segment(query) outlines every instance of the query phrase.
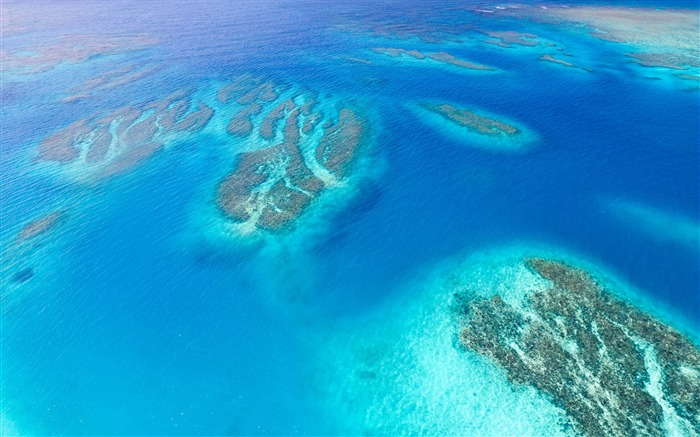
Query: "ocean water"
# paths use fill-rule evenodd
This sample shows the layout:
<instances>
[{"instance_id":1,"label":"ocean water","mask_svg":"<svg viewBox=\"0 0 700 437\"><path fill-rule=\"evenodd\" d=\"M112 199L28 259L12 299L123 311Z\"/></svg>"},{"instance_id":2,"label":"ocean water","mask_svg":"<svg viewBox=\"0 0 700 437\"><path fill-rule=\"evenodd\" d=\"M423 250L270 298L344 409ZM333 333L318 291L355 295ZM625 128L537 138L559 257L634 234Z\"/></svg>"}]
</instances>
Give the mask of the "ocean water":
<instances>
[{"instance_id":1,"label":"ocean water","mask_svg":"<svg viewBox=\"0 0 700 437\"><path fill-rule=\"evenodd\" d=\"M680 80L667 70L638 66L623 56L629 48L595 39L571 27L507 19L492 21L465 9L494 6L473 2L298 2L266 1L136 2L4 1L2 52L20 52L59 43L64 35L88 35L88 39L142 36L150 41L142 48L95 55L30 75L2 68L2 116L0 240L2 244L2 431L9 435L93 435L552 434L564 413L532 388L513 388L495 366L453 349L454 327L445 308L451 292L440 285L454 271L490 287L531 278L515 268L476 269L488 259L502 260L532 248L589 265L623 285L629 298L697 341L700 336L700 147L700 101L696 83ZM315 201L293 232L240 235L229 231L215 205L217 185L233 167L238 153L259 147L259 137L241 141L224 131L232 113L215 99L219 87L248 72L286 84L293 90L313 89L330 104L346 100L362 106L372 139L350 180ZM47 135L85 117L159 99L181 88L196 89L194 96L216 110L213 120L199 133L176 136L152 156L122 174L95 182L78 170L36 161L37 146ZM447 122L428 117L415 108L426 101L449 102L496 116L527 131L527 141L514 146L475 141ZM543 48L520 46L506 49L481 43L480 28L526 31L566 48L586 71L538 61ZM155 69L141 80L97 91L91 97L63 103L74 87L106 71L135 65ZM427 53L444 51L497 70L485 72L376 53L376 47L398 47ZM17 233L30 221L60 208L67 219L32 245L17 243ZM649 0L629 6L696 8L696 2L662 3ZM17 282L16 272L30 267L32 279ZM416 37L423 32L444 38L434 42ZM376 375L370 382L357 375Z\"/></svg>"}]
</instances>

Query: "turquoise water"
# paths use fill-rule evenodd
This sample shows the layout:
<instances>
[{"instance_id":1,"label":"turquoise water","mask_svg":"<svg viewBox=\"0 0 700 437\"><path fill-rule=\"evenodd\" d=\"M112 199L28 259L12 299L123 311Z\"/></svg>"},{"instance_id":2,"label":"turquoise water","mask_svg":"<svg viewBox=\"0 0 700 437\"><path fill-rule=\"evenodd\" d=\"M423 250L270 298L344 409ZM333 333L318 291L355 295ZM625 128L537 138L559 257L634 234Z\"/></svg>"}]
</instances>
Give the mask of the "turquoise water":
<instances>
[{"instance_id":1,"label":"turquoise water","mask_svg":"<svg viewBox=\"0 0 700 437\"><path fill-rule=\"evenodd\" d=\"M483 263L501 266L514 254L533 249L580 260L624 284L630 298L694 337L700 336L700 225L698 90L666 70L635 65L623 56L627 48L598 40L569 28L509 19L491 22L450 2L333 3L329 2L120 2L103 3L65 2L4 2L3 51L14 52L61 43L60 35L89 35L90 40L139 35L145 42L30 74L2 69L2 175L2 432L23 435L362 434L552 434L563 413L532 389L512 388L493 365L459 354L452 346L454 328L447 312L445 278L454 272L491 287L525 279L515 267L477 268ZM242 235L229 228L215 205L217 185L233 167L238 153L260 147L258 138L242 140L225 133L232 112L215 99L218 88L246 72L283 83L292 91L314 89L329 107L348 100L361 106L373 135L352 177L314 202L291 232ZM194 97L215 109L214 119L199 133L174 136L157 152L125 173L96 181L83 169L35 161L38 144L49 134L92 114L106 115L121 107L158 100L182 87L195 88ZM460 128L415 109L425 101L451 102L512 123L526 132L526 142L505 145L462 135ZM536 61L544 49L522 46L506 49L482 44L481 28L526 31L566 48L587 71ZM83 82L119 67L155 70L132 83L92 91L92 97L62 103ZM443 51L497 69L487 72L376 54L375 47L397 47L429 53ZM60 208L67 219L33 244L17 243L17 234L29 221ZM34 271L30 280L18 281L14 275L27 267ZM360 376L378 374L375 384Z\"/></svg>"}]
</instances>

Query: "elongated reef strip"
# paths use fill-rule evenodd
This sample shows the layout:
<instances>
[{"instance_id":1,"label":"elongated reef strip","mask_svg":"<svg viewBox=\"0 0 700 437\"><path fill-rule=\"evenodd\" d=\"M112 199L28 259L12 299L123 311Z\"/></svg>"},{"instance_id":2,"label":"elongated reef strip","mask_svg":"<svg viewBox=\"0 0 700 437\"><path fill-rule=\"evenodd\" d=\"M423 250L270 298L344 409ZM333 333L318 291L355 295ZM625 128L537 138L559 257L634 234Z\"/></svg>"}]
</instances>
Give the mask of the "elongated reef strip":
<instances>
[{"instance_id":1,"label":"elongated reef strip","mask_svg":"<svg viewBox=\"0 0 700 437\"><path fill-rule=\"evenodd\" d=\"M512 136L520 133L520 129L496 119L486 117L470 111L447 104L422 104L424 108L441 116L451 122L481 134L492 136Z\"/></svg>"},{"instance_id":2,"label":"elongated reef strip","mask_svg":"<svg viewBox=\"0 0 700 437\"><path fill-rule=\"evenodd\" d=\"M552 283L547 288L529 293L518 305L508 303L498 295L490 298L475 298L468 292L455 295L458 320L462 327L458 338L464 347L489 358L505 370L507 376L513 383L531 386L548 395L554 403L565 409L578 433L594 436L667 435L670 431L668 426L675 427L685 436L700 432L700 351L691 341L680 333L613 295L592 276L585 271L561 262L540 258L527 258L524 263L532 272Z\"/></svg>"},{"instance_id":3,"label":"elongated reef strip","mask_svg":"<svg viewBox=\"0 0 700 437\"><path fill-rule=\"evenodd\" d=\"M34 220L30 222L21 229L18 235L19 239L24 241L35 238L52 230L62 222L66 217L64 211L55 211Z\"/></svg>"}]
</instances>

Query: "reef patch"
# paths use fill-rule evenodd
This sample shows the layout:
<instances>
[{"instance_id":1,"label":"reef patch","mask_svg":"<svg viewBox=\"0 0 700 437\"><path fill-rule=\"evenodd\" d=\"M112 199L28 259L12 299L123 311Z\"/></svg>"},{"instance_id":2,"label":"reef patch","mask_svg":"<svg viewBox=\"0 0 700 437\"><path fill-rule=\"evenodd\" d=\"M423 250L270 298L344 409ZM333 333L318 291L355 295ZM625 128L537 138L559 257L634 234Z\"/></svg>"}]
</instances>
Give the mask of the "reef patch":
<instances>
[{"instance_id":1,"label":"reef patch","mask_svg":"<svg viewBox=\"0 0 700 437\"><path fill-rule=\"evenodd\" d=\"M18 239L21 241L28 241L47 233L53 230L63 222L67 217L65 212L59 210L40 217L30 222L23 227L18 234Z\"/></svg>"},{"instance_id":2,"label":"reef patch","mask_svg":"<svg viewBox=\"0 0 700 437\"><path fill-rule=\"evenodd\" d=\"M537 39L537 35L530 33L524 33L513 31L484 31L482 32L494 39L484 41L484 42L506 48L509 48L515 45L525 46L530 47L537 46L541 43Z\"/></svg>"},{"instance_id":3,"label":"reef patch","mask_svg":"<svg viewBox=\"0 0 700 437\"><path fill-rule=\"evenodd\" d=\"M468 146L499 152L520 152L529 147L537 138L536 134L521 124L510 121L506 121L500 116L494 115L480 109L459 106L455 104L443 102L423 102L407 106L419 119L437 130L442 134L451 136L461 142L465 142Z\"/></svg>"},{"instance_id":4,"label":"reef patch","mask_svg":"<svg viewBox=\"0 0 700 437\"><path fill-rule=\"evenodd\" d=\"M256 141L255 150L240 152L233 170L219 183L216 192L216 203L223 215L240 226L244 234L258 229L275 232L290 228L295 221L326 189L338 185L350 176L353 165L368 139L369 128L356 107L327 98L318 100L318 94L309 90L287 92L288 86L250 76L233 80L236 86L224 85L219 91L222 100L244 106L237 111L228 128L229 133L248 141ZM279 123L283 123L283 128L278 132ZM262 117L252 117L261 113Z\"/></svg>"},{"instance_id":5,"label":"reef patch","mask_svg":"<svg viewBox=\"0 0 700 437\"><path fill-rule=\"evenodd\" d=\"M424 108L441 116L449 121L478 133L491 136L509 136L518 134L521 131L516 127L496 119L483 116L473 112L447 104L434 105L432 104L422 104Z\"/></svg>"},{"instance_id":6,"label":"reef patch","mask_svg":"<svg viewBox=\"0 0 700 437\"><path fill-rule=\"evenodd\" d=\"M161 69L158 67L142 67L135 65L128 65L107 71L93 78L87 80L69 91L69 95L60 99L61 102L67 103L94 97L98 93L118 88L138 81L155 73Z\"/></svg>"},{"instance_id":7,"label":"reef patch","mask_svg":"<svg viewBox=\"0 0 700 437\"><path fill-rule=\"evenodd\" d=\"M580 67L574 64L564 60L556 58L549 54L543 54L538 60L556 64L571 68L581 69L590 72L592 71L588 68Z\"/></svg>"},{"instance_id":8,"label":"reef patch","mask_svg":"<svg viewBox=\"0 0 700 437\"><path fill-rule=\"evenodd\" d=\"M456 67L469 70L486 71L496 71L496 67L471 62L463 59L458 58L446 52L424 53L417 50L408 50L397 48L391 48L380 47L372 50L376 53L381 54L396 58L406 57L425 62L435 62L439 64Z\"/></svg>"},{"instance_id":9,"label":"reef patch","mask_svg":"<svg viewBox=\"0 0 700 437\"><path fill-rule=\"evenodd\" d=\"M534 257L524 259L526 268L550 283L546 287L526 294L519 302L507 301L500 296L476 297L468 291L455 294L456 314L460 323L459 342L465 348L489 358L505 371L509 380L516 384L531 386L548 395L554 403L563 407L571 418L577 431L586 435L616 436L621 435L691 435L700 431L700 350L679 332L617 298L585 270L557 261Z\"/></svg>"},{"instance_id":10,"label":"reef patch","mask_svg":"<svg viewBox=\"0 0 700 437\"><path fill-rule=\"evenodd\" d=\"M190 110L191 102L190 92L182 90L154 103L125 107L103 116L96 115L77 121L45 138L39 143L36 161L56 162L74 178L81 180L100 180L128 170L152 155L175 136L199 132L205 127L214 114L213 109L200 102L196 107Z\"/></svg>"},{"instance_id":11,"label":"reef patch","mask_svg":"<svg viewBox=\"0 0 700 437\"><path fill-rule=\"evenodd\" d=\"M146 49L156 44L156 40L146 35L124 36L113 36L109 37L100 35L87 34L83 35L65 35L52 40L53 43L28 47L24 50L13 52L3 51L1 54L0 71L18 75L32 75L50 71L62 64L78 64L83 63L95 57L121 54Z\"/></svg>"},{"instance_id":12,"label":"reef patch","mask_svg":"<svg viewBox=\"0 0 700 437\"><path fill-rule=\"evenodd\" d=\"M553 26L565 26L574 31L579 31L599 40L635 47L635 51L625 55L641 66L666 68L673 70L683 70L700 67L700 49L697 43L697 30L700 26L700 19L696 10L676 8L655 8L612 6L566 6L550 5L546 7L519 5L510 5L487 9L478 9L472 11L482 17L491 19L508 18L524 19ZM498 45L507 45L502 41L494 41Z\"/></svg>"}]
</instances>

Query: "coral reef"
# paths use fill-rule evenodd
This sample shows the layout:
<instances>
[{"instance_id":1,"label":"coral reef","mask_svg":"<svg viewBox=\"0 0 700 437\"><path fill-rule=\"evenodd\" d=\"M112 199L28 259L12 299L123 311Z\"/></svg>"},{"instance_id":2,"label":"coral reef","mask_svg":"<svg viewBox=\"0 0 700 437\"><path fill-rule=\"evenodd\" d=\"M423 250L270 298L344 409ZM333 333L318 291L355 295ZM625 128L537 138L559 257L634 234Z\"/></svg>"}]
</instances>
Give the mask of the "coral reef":
<instances>
[{"instance_id":1,"label":"coral reef","mask_svg":"<svg viewBox=\"0 0 700 437\"><path fill-rule=\"evenodd\" d=\"M29 47L22 51L12 52L0 51L0 71L7 72L17 75L30 75L42 73L52 70L62 64L79 64L97 56L121 54L144 49L152 46L157 42L153 39L144 35L135 36L109 37L98 35L67 35L55 39L53 43L44 45L36 45Z\"/></svg>"},{"instance_id":2,"label":"coral reef","mask_svg":"<svg viewBox=\"0 0 700 437\"><path fill-rule=\"evenodd\" d=\"M699 66L700 50L697 43L697 30L700 26L700 18L694 9L658 9L638 7L606 6L557 6L551 5L546 7L515 5L486 10L480 9L474 11L483 17L494 18L504 17L522 19L554 25L566 25L575 30L580 30L595 38L606 41L636 46L640 52L628 54L639 63L646 66L659 66L672 69L682 70L690 66Z\"/></svg>"},{"instance_id":3,"label":"coral reef","mask_svg":"<svg viewBox=\"0 0 700 437\"><path fill-rule=\"evenodd\" d=\"M318 162L334 173L339 177L344 177L349 166L353 160L363 139L366 127L363 122L359 117L357 113L347 108L342 108L339 113L339 119L337 123L327 129L316 150L316 158Z\"/></svg>"},{"instance_id":4,"label":"coral reef","mask_svg":"<svg viewBox=\"0 0 700 437\"><path fill-rule=\"evenodd\" d=\"M569 62L556 58L549 54L544 54L546 55L542 55L539 59L541 61L549 62L567 67L572 68L576 68L588 71L590 72L591 70L587 68L581 67L578 66Z\"/></svg>"},{"instance_id":5,"label":"coral reef","mask_svg":"<svg viewBox=\"0 0 700 437\"><path fill-rule=\"evenodd\" d=\"M146 105L125 107L105 116L100 117L94 116L75 122L63 129L46 137L38 146L37 161L53 161L65 166L77 166L82 168L79 178L100 179L125 171L152 155L176 134L194 133L202 130L212 117L214 111L202 103L188 113L191 104L189 92L181 90L162 100Z\"/></svg>"},{"instance_id":6,"label":"coral reef","mask_svg":"<svg viewBox=\"0 0 700 437\"><path fill-rule=\"evenodd\" d=\"M646 67L660 67L677 70L685 70L688 66L700 67L700 56L691 56L680 53L630 53L625 56L633 58L634 62Z\"/></svg>"},{"instance_id":7,"label":"coral reef","mask_svg":"<svg viewBox=\"0 0 700 437\"><path fill-rule=\"evenodd\" d=\"M472 298L468 292L456 295L458 317L461 327L459 341L466 348L491 359L506 372L508 379L515 383L532 386L551 397L552 401L566 410L578 432L588 435L603 436L682 434L700 433L700 352L694 344L680 333L614 296L593 277L583 270L561 262L540 258L527 258L524 263L532 272L550 282L549 288L532 292L518 303L508 302L497 295L490 298Z\"/></svg>"},{"instance_id":8,"label":"coral reef","mask_svg":"<svg viewBox=\"0 0 700 437\"><path fill-rule=\"evenodd\" d=\"M226 130L232 135L244 137L249 135L253 129L253 124L251 120L252 116L259 114L262 108L258 103L251 103L250 105L239 110L231 120Z\"/></svg>"},{"instance_id":9,"label":"coral reef","mask_svg":"<svg viewBox=\"0 0 700 437\"><path fill-rule=\"evenodd\" d=\"M115 69L110 70L84 82L70 90L70 95L59 100L66 103L93 97L95 93L111 90L140 80L158 71L159 67L140 67L136 65L129 65Z\"/></svg>"},{"instance_id":10,"label":"coral reef","mask_svg":"<svg viewBox=\"0 0 700 437\"><path fill-rule=\"evenodd\" d=\"M443 64L471 70L490 71L496 70L494 67L470 62L456 57L446 52L427 53L423 53L417 50L408 50L397 48L389 48L381 47L373 49L374 52L397 58L399 57L406 56L419 60L431 60Z\"/></svg>"},{"instance_id":11,"label":"coral reef","mask_svg":"<svg viewBox=\"0 0 700 437\"><path fill-rule=\"evenodd\" d=\"M53 230L65 220L66 216L65 212L61 211L55 211L32 221L23 227L18 234L18 239L22 241L30 240L47 233Z\"/></svg>"},{"instance_id":12,"label":"coral reef","mask_svg":"<svg viewBox=\"0 0 700 437\"><path fill-rule=\"evenodd\" d=\"M514 45L529 46L536 46L540 44L537 39L537 35L530 33L522 33L514 31L484 31L485 34L494 39L484 41L484 42L502 47L509 48Z\"/></svg>"},{"instance_id":13,"label":"coral reef","mask_svg":"<svg viewBox=\"0 0 700 437\"><path fill-rule=\"evenodd\" d=\"M293 96L283 95L284 86L249 76L235 80L219 90L220 101L233 102L241 106L229 125L228 132L241 138L248 137L255 131L263 141L277 141L277 126L284 121L283 138L281 142L240 154L233 171L224 178L217 188L217 205L224 215L235 222L247 225L249 230L260 229L271 231L279 231L291 225L326 188L347 177L354 162L367 137L367 125L355 109L343 106L322 112L316 109L320 103L316 94L308 91L298 92ZM251 116L265 113L261 121ZM336 113L337 121L326 117Z\"/></svg>"},{"instance_id":14,"label":"coral reef","mask_svg":"<svg viewBox=\"0 0 700 437\"><path fill-rule=\"evenodd\" d=\"M439 115L445 119L462 127L467 128L477 133L490 136L511 136L519 134L520 130L516 127L496 119L486 117L470 111L447 104L433 104L425 103L420 105L425 109Z\"/></svg>"},{"instance_id":15,"label":"coral reef","mask_svg":"<svg viewBox=\"0 0 700 437\"><path fill-rule=\"evenodd\" d=\"M34 271L31 267L27 267L15 273L12 277L12 281L20 284L28 281L32 279L35 275Z\"/></svg>"}]
</instances>

